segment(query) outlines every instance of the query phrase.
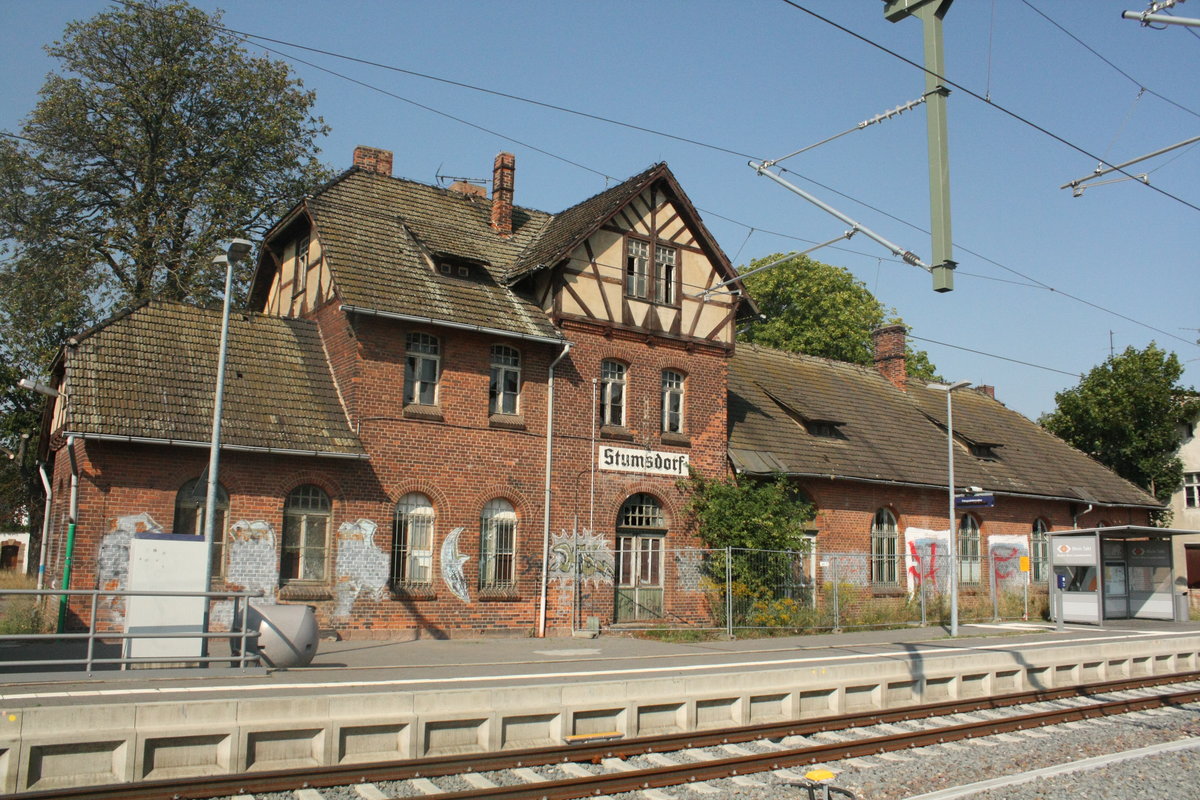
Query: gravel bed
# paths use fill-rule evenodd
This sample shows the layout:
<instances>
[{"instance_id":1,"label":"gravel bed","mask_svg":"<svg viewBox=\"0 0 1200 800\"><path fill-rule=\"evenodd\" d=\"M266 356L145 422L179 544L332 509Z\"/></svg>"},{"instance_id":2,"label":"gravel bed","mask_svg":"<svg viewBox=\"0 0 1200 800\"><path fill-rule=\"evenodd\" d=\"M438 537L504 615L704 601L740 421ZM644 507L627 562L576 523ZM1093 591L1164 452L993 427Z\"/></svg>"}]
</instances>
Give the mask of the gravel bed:
<instances>
[{"instance_id":1,"label":"gravel bed","mask_svg":"<svg viewBox=\"0 0 1200 800\"><path fill-rule=\"evenodd\" d=\"M1030 773L1038 769L1200 736L1200 704L1073 723L821 765L786 770L797 777L820 766L837 773L832 785L852 792L858 800L898 800L993 778ZM1079 800L1084 797L1111 800L1200 797L1200 749L1188 749L1121 761L1085 771L1038 777L1031 782L972 793L971 800ZM707 782L719 794L705 794L682 787L659 789L651 797L681 800L788 800L815 797L801 781L793 781L768 773L756 773L741 779L724 779ZM376 784L389 797L423 796L409 781ZM319 790L325 800L363 800L351 786ZM460 777L434 777L433 781L445 791L462 791L471 787ZM532 768L549 781L568 777L556 764ZM499 785L523 783L510 773L498 772L485 775ZM626 762L635 769L647 769L658 765L639 755ZM258 794L255 800L296 800L295 793ZM648 800L645 791L611 795L614 800ZM748 742L739 746L754 752L770 751L772 746ZM726 758L730 754L711 747L707 752L714 758ZM668 757L683 763L691 759L675 752ZM602 772L600 767L584 765L589 771ZM881 732L867 729L861 735L875 735ZM832 798L849 796L835 791Z\"/></svg>"},{"instance_id":2,"label":"gravel bed","mask_svg":"<svg viewBox=\"0 0 1200 800\"><path fill-rule=\"evenodd\" d=\"M837 773L831 785L852 791L858 800L897 800L1001 776L1018 775L1043 767L1200 736L1200 704L1181 708L1132 714L1100 720L1074 723L897 753L898 760L878 756L788 770L799 775L821 766ZM1084 797L1111 800L1200 797L1200 750L1185 750L1122 762L1082 772L1072 773L973 794L971 800L1080 800ZM764 772L751 776L767 785L760 787L743 786L726 779L708 782L722 793L704 796L685 787L662 789L663 795L685 800L726 800L787 800L811 797L808 789ZM643 792L612 794L613 800L646 800ZM834 799L847 796L833 791Z\"/></svg>"}]
</instances>

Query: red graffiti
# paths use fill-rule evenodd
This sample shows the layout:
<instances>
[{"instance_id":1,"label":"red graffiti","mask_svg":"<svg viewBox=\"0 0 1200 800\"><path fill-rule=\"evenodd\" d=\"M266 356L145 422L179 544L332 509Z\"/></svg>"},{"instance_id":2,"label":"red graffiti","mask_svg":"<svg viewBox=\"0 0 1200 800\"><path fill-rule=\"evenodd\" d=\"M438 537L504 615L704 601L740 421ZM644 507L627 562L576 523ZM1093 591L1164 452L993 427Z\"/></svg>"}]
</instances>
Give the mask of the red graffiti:
<instances>
[{"instance_id":1,"label":"red graffiti","mask_svg":"<svg viewBox=\"0 0 1200 800\"><path fill-rule=\"evenodd\" d=\"M936 587L937 561L936 554L937 542L930 542L928 570L924 573L920 572L922 559L915 542L909 542L908 545L914 565L908 567L908 572L915 584L919 587L925 578L930 579Z\"/></svg>"},{"instance_id":2,"label":"red graffiti","mask_svg":"<svg viewBox=\"0 0 1200 800\"><path fill-rule=\"evenodd\" d=\"M1006 550L1000 547L995 547L992 551L992 557L995 579L999 582L1014 577L1017 571L1012 562L1019 557L1019 552L1017 548L1013 547L1007 548L1006 554L1002 554Z\"/></svg>"}]
</instances>

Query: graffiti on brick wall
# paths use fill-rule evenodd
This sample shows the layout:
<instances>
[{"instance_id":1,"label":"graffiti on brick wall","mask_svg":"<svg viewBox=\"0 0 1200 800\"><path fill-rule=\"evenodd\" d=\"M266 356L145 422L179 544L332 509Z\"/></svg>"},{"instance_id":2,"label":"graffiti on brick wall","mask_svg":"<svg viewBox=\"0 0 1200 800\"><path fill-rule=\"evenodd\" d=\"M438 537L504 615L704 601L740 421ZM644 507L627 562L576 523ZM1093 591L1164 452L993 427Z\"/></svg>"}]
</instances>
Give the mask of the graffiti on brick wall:
<instances>
[{"instance_id":1,"label":"graffiti on brick wall","mask_svg":"<svg viewBox=\"0 0 1200 800\"><path fill-rule=\"evenodd\" d=\"M463 565L470 557L461 554L458 547L459 539L464 529L460 526L451 530L444 540L441 548L440 557L441 571L443 580L452 593L465 603L471 603Z\"/></svg>"},{"instance_id":2,"label":"graffiti on brick wall","mask_svg":"<svg viewBox=\"0 0 1200 800\"><path fill-rule=\"evenodd\" d=\"M577 575L580 583L597 587L614 585L615 563L613 551L605 539L585 528L577 534L564 531L552 537L550 552L549 580L558 584L573 584Z\"/></svg>"},{"instance_id":3,"label":"graffiti on brick wall","mask_svg":"<svg viewBox=\"0 0 1200 800\"><path fill-rule=\"evenodd\" d=\"M226 583L233 589L245 591L263 591L263 597L251 601L256 604L275 604L278 584L278 555L276 549L276 535L272 526L266 521L237 520L226 533L227 552L226 565ZM232 624L233 602L227 600L214 603L211 614L214 625L228 627Z\"/></svg>"},{"instance_id":4,"label":"graffiti on brick wall","mask_svg":"<svg viewBox=\"0 0 1200 800\"><path fill-rule=\"evenodd\" d=\"M825 554L823 560L829 565L823 568L823 581L854 586L868 586L870 582L870 558L867 554Z\"/></svg>"},{"instance_id":5,"label":"graffiti on brick wall","mask_svg":"<svg viewBox=\"0 0 1200 800\"><path fill-rule=\"evenodd\" d=\"M675 551L674 556L677 580L680 590L687 592L699 592L704 584L704 568L709 551L692 549Z\"/></svg>"},{"instance_id":6,"label":"graffiti on brick wall","mask_svg":"<svg viewBox=\"0 0 1200 800\"><path fill-rule=\"evenodd\" d=\"M350 616L353 604L363 593L377 601L384 597L389 576L388 556L373 542L378 526L371 520L363 518L340 525L335 569L336 575L336 603L332 616L338 619L344 619Z\"/></svg>"},{"instance_id":7,"label":"graffiti on brick wall","mask_svg":"<svg viewBox=\"0 0 1200 800\"><path fill-rule=\"evenodd\" d=\"M1002 589L1010 588L1016 589L1026 584L1028 579L1028 573L1020 571L1020 557L1029 557L1029 545L1027 537L1023 535L993 535L988 538L989 554L996 585Z\"/></svg>"},{"instance_id":8,"label":"graffiti on brick wall","mask_svg":"<svg viewBox=\"0 0 1200 800\"><path fill-rule=\"evenodd\" d=\"M949 574L945 568L950 544L948 531L936 531L911 527L905 531L905 558L908 590L910 594L920 591L923 586L925 590L939 593L949 590Z\"/></svg>"},{"instance_id":9,"label":"graffiti on brick wall","mask_svg":"<svg viewBox=\"0 0 1200 800\"><path fill-rule=\"evenodd\" d=\"M97 558L97 588L103 591L117 591L126 589L129 565L130 542L134 534L144 532L160 533L163 529L145 512L116 518L110 522L110 531L102 538ZM99 604L101 611L107 611L116 624L123 625L125 617L125 598L108 596L100 599Z\"/></svg>"}]
</instances>

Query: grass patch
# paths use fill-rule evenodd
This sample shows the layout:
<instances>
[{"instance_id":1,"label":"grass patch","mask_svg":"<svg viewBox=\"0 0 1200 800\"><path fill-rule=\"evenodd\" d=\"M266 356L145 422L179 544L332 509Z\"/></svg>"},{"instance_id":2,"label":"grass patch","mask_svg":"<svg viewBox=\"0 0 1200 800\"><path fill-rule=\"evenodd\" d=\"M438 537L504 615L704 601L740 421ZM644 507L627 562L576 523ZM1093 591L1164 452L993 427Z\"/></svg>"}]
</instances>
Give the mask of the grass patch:
<instances>
[{"instance_id":1,"label":"grass patch","mask_svg":"<svg viewBox=\"0 0 1200 800\"><path fill-rule=\"evenodd\" d=\"M0 635L13 635L47 633L51 631L51 621L36 596L5 596L3 591L17 589L36 589L36 580L24 574L9 572L0 572Z\"/></svg>"}]
</instances>

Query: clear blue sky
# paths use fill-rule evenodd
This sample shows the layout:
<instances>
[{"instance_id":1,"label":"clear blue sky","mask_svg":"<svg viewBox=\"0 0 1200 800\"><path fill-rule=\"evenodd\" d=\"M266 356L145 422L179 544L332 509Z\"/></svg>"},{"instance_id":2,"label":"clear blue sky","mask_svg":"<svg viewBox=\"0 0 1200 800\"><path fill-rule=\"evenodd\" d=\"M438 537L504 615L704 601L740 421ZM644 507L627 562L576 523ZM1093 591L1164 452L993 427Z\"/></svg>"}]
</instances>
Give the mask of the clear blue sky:
<instances>
[{"instance_id":1,"label":"clear blue sky","mask_svg":"<svg viewBox=\"0 0 1200 800\"><path fill-rule=\"evenodd\" d=\"M1186 362L1185 385L1200 384L1200 210L1200 168L1200 146L1174 152L1131 169L1150 170L1150 182L1177 200L1131 181L1090 188L1078 199L1058 186L1092 171L1097 162L1004 113L1001 107L1114 164L1200 134L1200 37L1190 28L1153 30L1120 18L1122 9L1143 9L1145 0L957 0L946 17L947 78L991 100L991 105L955 90L949 100L953 226L958 272L955 292L936 295L926 272L900 263L863 236L813 257L848 268L901 316L945 377L995 385L997 398L1031 418L1054 408L1054 395L1115 350L1156 341ZM207 11L225 5L225 23L232 28L574 109L758 157L774 158L826 138L923 93L923 74L912 66L779 0L658 0L651 2L296 0L201 1ZM667 161L735 264L837 237L846 226L752 171L742 156L260 40L250 50L279 49L318 96L317 109L331 127L322 158L337 168L349 166L355 144L394 150L396 175L433 183L437 174L486 179L500 150L517 154L516 202L554 212L606 188L605 174L621 180L658 161ZM928 195L924 111L916 111L849 135L786 162L798 184L887 238L930 259ZM85 19L110 6L98 0L0 0L0 129L17 131L52 63L41 50L73 19ZM914 19L888 24L876 0L796 0L801 5L913 61L922 61L921 25ZM1200 18L1200 2L1179 5L1176 15ZM1049 17L1130 77L1105 63L1045 17ZM380 91L328 74L302 60L350 77Z\"/></svg>"}]
</instances>

